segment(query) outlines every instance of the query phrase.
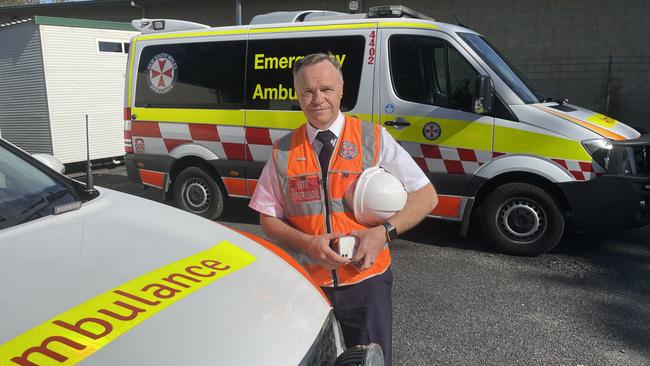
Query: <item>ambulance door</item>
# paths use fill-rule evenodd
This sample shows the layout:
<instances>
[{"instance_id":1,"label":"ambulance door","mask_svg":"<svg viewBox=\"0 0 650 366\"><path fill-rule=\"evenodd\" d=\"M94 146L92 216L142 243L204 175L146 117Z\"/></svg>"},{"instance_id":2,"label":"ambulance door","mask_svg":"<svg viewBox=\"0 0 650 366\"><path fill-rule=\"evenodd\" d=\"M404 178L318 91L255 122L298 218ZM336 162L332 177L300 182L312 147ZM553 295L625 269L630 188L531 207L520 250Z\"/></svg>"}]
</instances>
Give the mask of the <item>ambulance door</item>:
<instances>
[{"instance_id":1,"label":"ambulance door","mask_svg":"<svg viewBox=\"0 0 650 366\"><path fill-rule=\"evenodd\" d=\"M372 91L373 68L365 67L365 48L376 29L376 23L369 23L367 29L359 29L349 25L336 25L331 28L343 27L342 29L323 31L312 30L306 26L304 31L282 32L274 32L274 30L252 29L249 38L247 61L246 110L246 134L248 159L246 169L248 192L252 195L263 166L270 156L273 143L287 133L306 122L305 118L300 108L293 86L292 68L297 59L309 54L321 52L333 54L342 66L344 85L341 109L345 114L355 115L368 120L372 120Z\"/></svg>"},{"instance_id":2,"label":"ambulance door","mask_svg":"<svg viewBox=\"0 0 650 366\"><path fill-rule=\"evenodd\" d=\"M492 158L493 117L479 115L472 112L472 103L477 75L487 74L452 38L442 32L392 29L382 29L380 33L380 66L376 73L379 84L379 96L376 104L380 123L398 140L430 178L440 195L440 203L431 215L452 220L461 220L469 198L462 196L475 171Z\"/></svg>"}]
</instances>

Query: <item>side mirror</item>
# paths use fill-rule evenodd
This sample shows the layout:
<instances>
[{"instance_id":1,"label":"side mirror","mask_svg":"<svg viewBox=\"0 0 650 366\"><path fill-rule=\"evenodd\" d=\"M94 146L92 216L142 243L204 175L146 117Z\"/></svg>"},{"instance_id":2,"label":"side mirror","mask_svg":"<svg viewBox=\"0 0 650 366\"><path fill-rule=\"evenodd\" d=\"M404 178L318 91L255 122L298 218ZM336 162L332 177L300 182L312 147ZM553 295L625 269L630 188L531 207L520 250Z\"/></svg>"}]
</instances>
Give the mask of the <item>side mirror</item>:
<instances>
[{"instance_id":1,"label":"side mirror","mask_svg":"<svg viewBox=\"0 0 650 366\"><path fill-rule=\"evenodd\" d=\"M32 156L53 170L61 174L65 174L65 166L57 158L53 156L48 154L36 153L37 154L32 154Z\"/></svg>"},{"instance_id":2,"label":"side mirror","mask_svg":"<svg viewBox=\"0 0 650 366\"><path fill-rule=\"evenodd\" d=\"M479 75L475 80L475 93L473 101L473 112L481 115L490 114L493 110L494 107L495 91L491 81L490 77L485 75Z\"/></svg>"}]
</instances>

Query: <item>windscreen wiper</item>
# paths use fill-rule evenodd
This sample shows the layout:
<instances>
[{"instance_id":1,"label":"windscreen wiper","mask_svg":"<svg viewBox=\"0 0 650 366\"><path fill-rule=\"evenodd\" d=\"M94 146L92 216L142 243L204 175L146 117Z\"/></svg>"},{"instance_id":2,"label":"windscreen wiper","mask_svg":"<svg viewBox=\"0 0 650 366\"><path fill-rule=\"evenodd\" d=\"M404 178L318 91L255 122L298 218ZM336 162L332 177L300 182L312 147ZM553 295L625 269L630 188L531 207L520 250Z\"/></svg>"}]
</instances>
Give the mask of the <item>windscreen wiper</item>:
<instances>
[{"instance_id":1,"label":"windscreen wiper","mask_svg":"<svg viewBox=\"0 0 650 366\"><path fill-rule=\"evenodd\" d=\"M563 105L566 103L568 103L568 99L566 98L560 98L549 96L551 97L544 97L542 100L543 103L553 102Z\"/></svg>"},{"instance_id":2,"label":"windscreen wiper","mask_svg":"<svg viewBox=\"0 0 650 366\"><path fill-rule=\"evenodd\" d=\"M67 194L72 192L70 188L63 188L63 189L45 194L20 213L17 219L17 225L25 222L34 215L38 213L52 204Z\"/></svg>"}]
</instances>

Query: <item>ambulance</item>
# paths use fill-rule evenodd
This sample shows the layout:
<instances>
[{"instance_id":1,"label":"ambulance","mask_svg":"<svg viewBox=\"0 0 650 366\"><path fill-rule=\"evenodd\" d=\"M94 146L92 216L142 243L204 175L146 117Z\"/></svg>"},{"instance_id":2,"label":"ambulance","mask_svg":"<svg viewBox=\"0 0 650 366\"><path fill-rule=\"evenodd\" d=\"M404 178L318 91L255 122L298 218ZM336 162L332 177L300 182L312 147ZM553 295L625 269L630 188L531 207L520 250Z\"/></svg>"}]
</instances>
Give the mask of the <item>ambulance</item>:
<instances>
[{"instance_id":1,"label":"ambulance","mask_svg":"<svg viewBox=\"0 0 650 366\"><path fill-rule=\"evenodd\" d=\"M430 213L430 217L459 222L461 235L466 235L471 219L480 225L487 240L501 251L521 255L537 255L553 249L568 229L596 227L633 227L648 224L650 216L647 205L650 189L646 148L650 141L634 129L614 119L555 98L544 97L483 36L467 28L439 22L403 6L377 6L362 14L347 14L323 11L277 12L256 16L249 25L212 28L201 24L172 20L139 20L132 22L142 33L132 39L125 96L125 144L127 169L132 180L162 190L166 199L175 199L180 208L210 218L218 218L231 198L250 198L275 140L305 122L293 89L291 68L298 58L314 52L329 52L341 63L345 83L341 107L344 113L385 126L430 178L440 195L440 204Z\"/></svg>"},{"instance_id":2,"label":"ambulance","mask_svg":"<svg viewBox=\"0 0 650 366\"><path fill-rule=\"evenodd\" d=\"M376 345L345 349L341 331L327 298L297 262L273 245L248 233L238 232L210 221L166 205L99 187L95 189L61 175L25 152L0 139L0 343L0 366L67 365L306 365L383 365L382 349ZM138 220L124 219L136 215Z\"/></svg>"}]
</instances>

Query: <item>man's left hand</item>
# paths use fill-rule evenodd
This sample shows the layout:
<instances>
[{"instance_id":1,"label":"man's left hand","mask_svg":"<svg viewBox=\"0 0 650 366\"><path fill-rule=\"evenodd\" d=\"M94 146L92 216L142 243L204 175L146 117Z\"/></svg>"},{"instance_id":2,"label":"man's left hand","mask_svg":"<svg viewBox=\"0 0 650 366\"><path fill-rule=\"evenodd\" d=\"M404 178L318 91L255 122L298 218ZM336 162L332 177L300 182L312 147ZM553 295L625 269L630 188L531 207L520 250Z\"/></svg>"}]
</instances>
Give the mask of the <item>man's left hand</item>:
<instances>
[{"instance_id":1,"label":"man's left hand","mask_svg":"<svg viewBox=\"0 0 650 366\"><path fill-rule=\"evenodd\" d=\"M386 243L386 230L384 226L377 226L375 227L358 231L351 232L350 235L359 238L359 246L351 261L358 264L358 267L363 270L367 269L373 266L376 258L384 247Z\"/></svg>"}]
</instances>

